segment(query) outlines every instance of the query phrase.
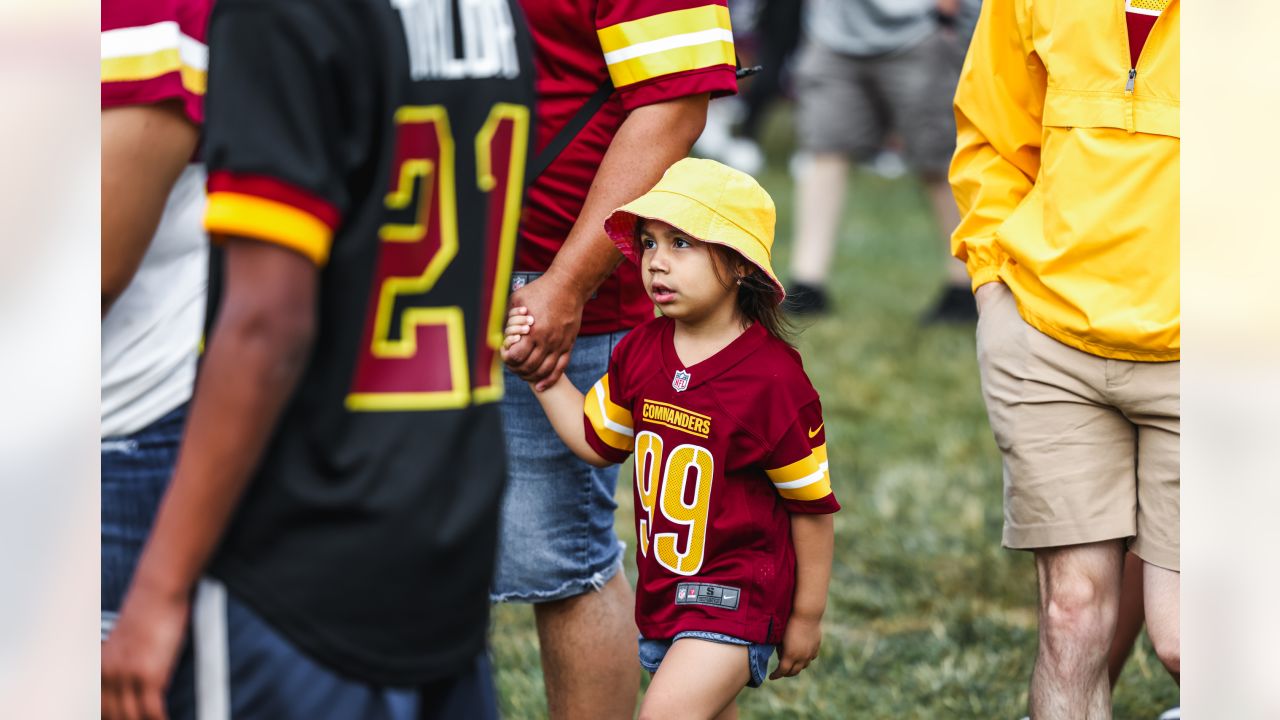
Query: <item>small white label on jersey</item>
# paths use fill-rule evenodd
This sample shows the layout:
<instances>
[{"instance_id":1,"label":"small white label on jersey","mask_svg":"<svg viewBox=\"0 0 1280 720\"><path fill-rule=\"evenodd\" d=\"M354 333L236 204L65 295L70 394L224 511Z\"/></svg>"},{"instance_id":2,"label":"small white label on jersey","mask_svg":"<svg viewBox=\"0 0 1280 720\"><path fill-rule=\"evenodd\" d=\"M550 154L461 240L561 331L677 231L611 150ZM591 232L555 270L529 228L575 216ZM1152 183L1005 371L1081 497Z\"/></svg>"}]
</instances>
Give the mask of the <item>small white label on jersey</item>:
<instances>
[{"instance_id":1,"label":"small white label on jersey","mask_svg":"<svg viewBox=\"0 0 1280 720\"><path fill-rule=\"evenodd\" d=\"M454 0L392 0L402 19L409 53L411 75L414 80L447 80L469 78L518 77L520 73L515 26L506 0L458 0L459 18L453 18ZM455 47L455 23L459 26L462 43L461 54Z\"/></svg>"},{"instance_id":2,"label":"small white label on jersey","mask_svg":"<svg viewBox=\"0 0 1280 720\"><path fill-rule=\"evenodd\" d=\"M678 583L675 605L687 605L691 604L711 606L729 610L738 610L741 592L739 588L709 583Z\"/></svg>"}]
</instances>

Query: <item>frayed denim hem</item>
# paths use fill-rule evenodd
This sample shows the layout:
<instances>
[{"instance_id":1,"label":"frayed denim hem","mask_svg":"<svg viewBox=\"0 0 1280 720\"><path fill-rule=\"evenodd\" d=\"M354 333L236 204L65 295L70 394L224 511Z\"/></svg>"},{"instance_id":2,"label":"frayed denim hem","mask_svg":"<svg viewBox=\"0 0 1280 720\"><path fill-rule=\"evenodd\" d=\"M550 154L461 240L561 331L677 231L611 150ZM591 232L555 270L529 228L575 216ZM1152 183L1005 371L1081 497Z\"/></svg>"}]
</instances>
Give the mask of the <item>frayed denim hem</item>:
<instances>
[{"instance_id":1,"label":"frayed denim hem","mask_svg":"<svg viewBox=\"0 0 1280 720\"><path fill-rule=\"evenodd\" d=\"M501 603L530 603L535 604L562 600L602 589L623 567L623 556L626 546L625 542L619 541L616 557L603 569L593 573L587 577L570 580L551 590L522 592L516 591L490 595L490 602L494 604Z\"/></svg>"}]
</instances>

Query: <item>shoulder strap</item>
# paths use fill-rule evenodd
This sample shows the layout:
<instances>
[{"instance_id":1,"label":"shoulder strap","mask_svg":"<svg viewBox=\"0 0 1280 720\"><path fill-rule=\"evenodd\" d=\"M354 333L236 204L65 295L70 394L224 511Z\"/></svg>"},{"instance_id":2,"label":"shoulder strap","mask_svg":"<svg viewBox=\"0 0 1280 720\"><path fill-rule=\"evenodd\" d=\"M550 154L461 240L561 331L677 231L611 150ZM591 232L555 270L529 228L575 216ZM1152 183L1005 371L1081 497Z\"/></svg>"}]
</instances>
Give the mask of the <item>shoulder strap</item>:
<instances>
[{"instance_id":1,"label":"shoulder strap","mask_svg":"<svg viewBox=\"0 0 1280 720\"><path fill-rule=\"evenodd\" d=\"M614 85L607 76L604 81L570 120L553 138L550 142L534 159L532 171L527 184L532 185L596 114L613 93Z\"/></svg>"},{"instance_id":2,"label":"shoulder strap","mask_svg":"<svg viewBox=\"0 0 1280 720\"><path fill-rule=\"evenodd\" d=\"M555 135L551 141L534 159L528 185L532 185L595 115L612 94L615 89L610 77L606 77L602 83L564 127ZM740 80L761 71L761 65L742 69L735 55L736 75Z\"/></svg>"}]
</instances>

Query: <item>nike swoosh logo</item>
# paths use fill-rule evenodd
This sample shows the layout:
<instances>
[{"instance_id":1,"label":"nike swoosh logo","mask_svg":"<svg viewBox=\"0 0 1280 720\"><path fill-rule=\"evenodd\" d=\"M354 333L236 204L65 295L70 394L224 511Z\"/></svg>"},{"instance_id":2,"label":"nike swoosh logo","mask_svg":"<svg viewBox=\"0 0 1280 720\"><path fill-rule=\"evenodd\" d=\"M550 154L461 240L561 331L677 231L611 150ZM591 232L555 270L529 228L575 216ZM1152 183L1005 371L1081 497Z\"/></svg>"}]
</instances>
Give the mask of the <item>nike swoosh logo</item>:
<instances>
[{"instance_id":1,"label":"nike swoosh logo","mask_svg":"<svg viewBox=\"0 0 1280 720\"><path fill-rule=\"evenodd\" d=\"M815 429L808 430L808 437L811 439L815 437L822 429L825 424L825 422L821 424Z\"/></svg>"}]
</instances>

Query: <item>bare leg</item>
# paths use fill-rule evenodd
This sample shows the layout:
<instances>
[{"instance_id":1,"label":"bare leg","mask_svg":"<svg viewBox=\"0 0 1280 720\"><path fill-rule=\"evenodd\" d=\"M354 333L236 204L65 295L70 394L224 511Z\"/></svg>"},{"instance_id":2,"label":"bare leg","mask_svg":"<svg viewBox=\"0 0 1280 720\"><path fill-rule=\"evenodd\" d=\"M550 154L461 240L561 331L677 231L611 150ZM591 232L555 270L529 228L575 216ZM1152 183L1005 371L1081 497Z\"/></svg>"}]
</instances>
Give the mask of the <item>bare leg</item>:
<instances>
[{"instance_id":1,"label":"bare leg","mask_svg":"<svg viewBox=\"0 0 1280 720\"><path fill-rule=\"evenodd\" d=\"M1039 618L1039 648L1030 688L1030 712L1035 720L1095 720L1111 718L1110 688L1107 682L1107 650L1114 635L1119 601L1124 548L1120 540L1037 550L1036 557L1040 595Z\"/></svg>"},{"instance_id":2,"label":"bare leg","mask_svg":"<svg viewBox=\"0 0 1280 720\"><path fill-rule=\"evenodd\" d=\"M835 248L838 226L842 214L850 162L846 156L838 153L819 153L814 155L796 185L796 219L791 260L791 280L817 287L825 285Z\"/></svg>"},{"instance_id":3,"label":"bare leg","mask_svg":"<svg viewBox=\"0 0 1280 720\"><path fill-rule=\"evenodd\" d=\"M648 688L641 705L640 720L671 720L676 719L707 720L736 717L735 697L750 679L747 647L689 638L676 641L668 651ZM732 714L725 717L724 712L732 710Z\"/></svg>"},{"instance_id":4,"label":"bare leg","mask_svg":"<svg viewBox=\"0 0 1280 720\"><path fill-rule=\"evenodd\" d=\"M965 264L951 255L951 235L960 222L959 214L949 182L944 178L925 178L924 182L940 237L940 243L946 263L947 283L954 286L969 287L970 280Z\"/></svg>"},{"instance_id":5,"label":"bare leg","mask_svg":"<svg viewBox=\"0 0 1280 720\"><path fill-rule=\"evenodd\" d=\"M1110 684L1113 689L1132 651L1135 642L1144 622L1143 599L1143 561L1132 553L1127 553L1124 560L1123 580L1116 632L1113 638L1108 658L1108 671Z\"/></svg>"},{"instance_id":6,"label":"bare leg","mask_svg":"<svg viewBox=\"0 0 1280 720\"><path fill-rule=\"evenodd\" d=\"M738 709L735 700L730 702L721 713L714 718L714 720L737 720L738 716Z\"/></svg>"},{"instance_id":7,"label":"bare leg","mask_svg":"<svg viewBox=\"0 0 1280 720\"><path fill-rule=\"evenodd\" d=\"M1145 605L1148 631L1157 655L1175 680L1180 684L1180 573L1147 563L1144 567Z\"/></svg>"},{"instance_id":8,"label":"bare leg","mask_svg":"<svg viewBox=\"0 0 1280 720\"><path fill-rule=\"evenodd\" d=\"M563 600L534 605L546 690L549 715L556 720L630 719L633 715L640 679L637 657L637 630L633 620L634 598L625 574L618 572L600 591L587 593Z\"/></svg>"}]
</instances>

